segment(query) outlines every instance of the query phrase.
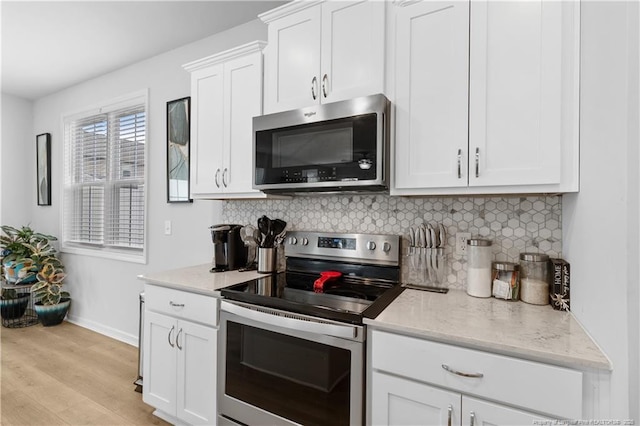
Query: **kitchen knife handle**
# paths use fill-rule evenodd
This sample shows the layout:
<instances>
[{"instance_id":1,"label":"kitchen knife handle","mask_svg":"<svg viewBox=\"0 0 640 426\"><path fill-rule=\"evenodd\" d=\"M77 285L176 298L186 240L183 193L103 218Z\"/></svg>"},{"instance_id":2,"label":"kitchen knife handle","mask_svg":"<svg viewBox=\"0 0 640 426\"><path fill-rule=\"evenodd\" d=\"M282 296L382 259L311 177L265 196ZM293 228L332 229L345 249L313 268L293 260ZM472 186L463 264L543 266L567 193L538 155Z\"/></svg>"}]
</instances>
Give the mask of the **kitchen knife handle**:
<instances>
[{"instance_id":1,"label":"kitchen knife handle","mask_svg":"<svg viewBox=\"0 0 640 426\"><path fill-rule=\"evenodd\" d=\"M479 147L476 147L475 156L475 174L476 178L479 178L479 160L480 156Z\"/></svg>"},{"instance_id":2,"label":"kitchen knife handle","mask_svg":"<svg viewBox=\"0 0 640 426\"><path fill-rule=\"evenodd\" d=\"M228 173L228 168L225 168L222 175L222 182L224 187L226 188L228 185L228 183L226 177Z\"/></svg>"},{"instance_id":3,"label":"kitchen knife handle","mask_svg":"<svg viewBox=\"0 0 640 426\"><path fill-rule=\"evenodd\" d=\"M220 170L219 167L216 171L215 176L215 184L217 188L220 188L219 179Z\"/></svg>"},{"instance_id":4,"label":"kitchen knife handle","mask_svg":"<svg viewBox=\"0 0 640 426\"><path fill-rule=\"evenodd\" d=\"M470 426L474 426L475 424L475 414L472 410L470 413Z\"/></svg>"},{"instance_id":5,"label":"kitchen knife handle","mask_svg":"<svg viewBox=\"0 0 640 426\"><path fill-rule=\"evenodd\" d=\"M462 150L460 149L458 149L457 158L457 171L458 179L461 179L462 177L461 165L462 157Z\"/></svg>"},{"instance_id":6,"label":"kitchen knife handle","mask_svg":"<svg viewBox=\"0 0 640 426\"><path fill-rule=\"evenodd\" d=\"M447 426L452 426L452 416L453 406L450 404L448 407L448 417Z\"/></svg>"},{"instance_id":7,"label":"kitchen knife handle","mask_svg":"<svg viewBox=\"0 0 640 426\"><path fill-rule=\"evenodd\" d=\"M315 100L317 99L316 92L317 82L317 78L318 77L314 76L311 82L311 92L313 100Z\"/></svg>"},{"instance_id":8,"label":"kitchen knife handle","mask_svg":"<svg viewBox=\"0 0 640 426\"><path fill-rule=\"evenodd\" d=\"M327 91L328 75L325 73L322 78L322 90L324 98L327 98Z\"/></svg>"},{"instance_id":9,"label":"kitchen knife handle","mask_svg":"<svg viewBox=\"0 0 640 426\"><path fill-rule=\"evenodd\" d=\"M171 342L171 335L175 328L175 326L172 326L168 334L168 342L169 344L172 348L176 346Z\"/></svg>"},{"instance_id":10,"label":"kitchen knife handle","mask_svg":"<svg viewBox=\"0 0 640 426\"><path fill-rule=\"evenodd\" d=\"M176 337L176 346L177 346L179 350L181 350L183 349L182 346L180 346L179 342L180 336L183 330L181 327Z\"/></svg>"},{"instance_id":11,"label":"kitchen knife handle","mask_svg":"<svg viewBox=\"0 0 640 426\"><path fill-rule=\"evenodd\" d=\"M481 378L484 376L483 373L467 373L463 372L453 369L447 365L446 364L442 364L442 368L448 372L464 377L473 378Z\"/></svg>"}]
</instances>

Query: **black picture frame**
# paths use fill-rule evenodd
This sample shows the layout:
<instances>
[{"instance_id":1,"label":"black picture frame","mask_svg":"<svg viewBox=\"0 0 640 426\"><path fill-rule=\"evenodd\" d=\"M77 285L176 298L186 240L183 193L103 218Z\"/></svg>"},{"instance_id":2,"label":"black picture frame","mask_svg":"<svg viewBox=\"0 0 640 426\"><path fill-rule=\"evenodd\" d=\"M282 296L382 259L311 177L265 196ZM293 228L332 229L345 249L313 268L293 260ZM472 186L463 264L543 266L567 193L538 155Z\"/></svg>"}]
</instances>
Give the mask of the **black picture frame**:
<instances>
[{"instance_id":1,"label":"black picture frame","mask_svg":"<svg viewBox=\"0 0 640 426\"><path fill-rule=\"evenodd\" d=\"M167 203L189 203L193 201L190 197L190 120L191 116L190 105L191 96L178 99L166 102L167 140Z\"/></svg>"},{"instance_id":2,"label":"black picture frame","mask_svg":"<svg viewBox=\"0 0 640 426\"><path fill-rule=\"evenodd\" d=\"M40 206L51 206L51 137L50 133L44 133L36 136L36 147L37 177L36 181L37 199L37 204Z\"/></svg>"}]
</instances>

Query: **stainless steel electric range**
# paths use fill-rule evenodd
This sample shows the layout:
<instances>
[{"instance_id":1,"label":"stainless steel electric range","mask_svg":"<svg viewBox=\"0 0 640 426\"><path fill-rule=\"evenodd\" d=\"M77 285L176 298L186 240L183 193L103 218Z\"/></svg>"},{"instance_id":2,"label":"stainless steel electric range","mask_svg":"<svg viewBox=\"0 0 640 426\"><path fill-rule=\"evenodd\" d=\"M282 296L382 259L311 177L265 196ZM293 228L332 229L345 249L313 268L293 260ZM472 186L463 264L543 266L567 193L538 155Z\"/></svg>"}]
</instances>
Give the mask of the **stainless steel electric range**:
<instances>
[{"instance_id":1,"label":"stainless steel electric range","mask_svg":"<svg viewBox=\"0 0 640 426\"><path fill-rule=\"evenodd\" d=\"M297 231L290 232L285 243L286 271L233 286L222 290L218 371L220 424L272 425L281 424L329 425L364 424L364 398L365 328L362 318L374 318L404 289L399 285L400 271L400 237L390 235L318 233Z\"/></svg>"}]
</instances>

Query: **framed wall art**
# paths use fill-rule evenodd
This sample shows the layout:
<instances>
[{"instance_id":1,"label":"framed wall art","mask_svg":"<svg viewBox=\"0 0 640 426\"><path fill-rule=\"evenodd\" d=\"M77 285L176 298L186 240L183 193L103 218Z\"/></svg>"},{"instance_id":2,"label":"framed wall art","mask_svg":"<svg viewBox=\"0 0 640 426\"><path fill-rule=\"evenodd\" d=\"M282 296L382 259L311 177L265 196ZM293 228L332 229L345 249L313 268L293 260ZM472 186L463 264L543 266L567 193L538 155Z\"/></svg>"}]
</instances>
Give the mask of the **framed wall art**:
<instances>
[{"instance_id":1,"label":"framed wall art","mask_svg":"<svg viewBox=\"0 0 640 426\"><path fill-rule=\"evenodd\" d=\"M190 182L189 184L190 163L190 97L186 97L179 99L167 102L167 202L171 203L182 202L191 202L190 195Z\"/></svg>"},{"instance_id":2,"label":"framed wall art","mask_svg":"<svg viewBox=\"0 0 640 426\"><path fill-rule=\"evenodd\" d=\"M51 206L51 137L49 133L44 133L36 136L36 149L37 171L37 204L41 206Z\"/></svg>"}]
</instances>

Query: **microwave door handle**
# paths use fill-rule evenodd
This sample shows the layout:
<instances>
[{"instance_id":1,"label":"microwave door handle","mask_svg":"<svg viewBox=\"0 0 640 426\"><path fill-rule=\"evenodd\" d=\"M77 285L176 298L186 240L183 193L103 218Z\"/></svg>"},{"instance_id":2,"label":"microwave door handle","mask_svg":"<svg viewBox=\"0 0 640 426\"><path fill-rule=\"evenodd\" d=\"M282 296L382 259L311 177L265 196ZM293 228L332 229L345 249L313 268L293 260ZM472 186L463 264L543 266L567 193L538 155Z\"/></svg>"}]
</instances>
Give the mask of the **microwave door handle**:
<instances>
[{"instance_id":1,"label":"microwave door handle","mask_svg":"<svg viewBox=\"0 0 640 426\"><path fill-rule=\"evenodd\" d=\"M258 311L240 306L223 300L221 306L222 310L244 318L253 320L268 325L311 333L320 334L351 339L355 338L357 333L356 328L348 325L330 324L285 317Z\"/></svg>"}]
</instances>

